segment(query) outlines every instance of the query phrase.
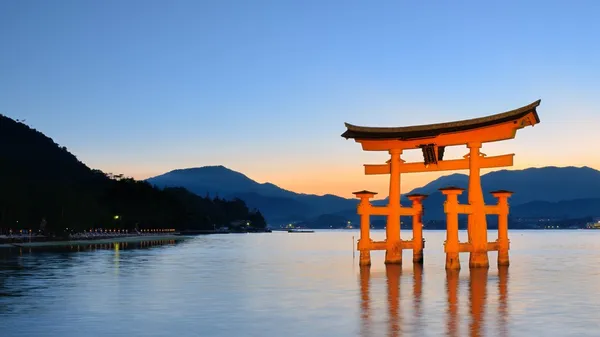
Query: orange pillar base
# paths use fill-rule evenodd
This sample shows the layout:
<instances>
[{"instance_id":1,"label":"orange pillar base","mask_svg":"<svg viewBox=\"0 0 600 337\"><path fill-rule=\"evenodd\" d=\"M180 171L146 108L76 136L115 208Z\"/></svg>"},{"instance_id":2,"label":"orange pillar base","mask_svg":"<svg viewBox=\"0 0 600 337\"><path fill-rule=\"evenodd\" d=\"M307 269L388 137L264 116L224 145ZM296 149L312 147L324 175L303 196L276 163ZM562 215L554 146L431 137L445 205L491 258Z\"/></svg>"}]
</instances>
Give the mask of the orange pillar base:
<instances>
[{"instance_id":1,"label":"orange pillar base","mask_svg":"<svg viewBox=\"0 0 600 337\"><path fill-rule=\"evenodd\" d=\"M459 254L460 253L457 252L453 253L446 253L446 264L445 269L448 270L460 270L460 265Z\"/></svg>"},{"instance_id":2,"label":"orange pillar base","mask_svg":"<svg viewBox=\"0 0 600 337\"><path fill-rule=\"evenodd\" d=\"M370 266L371 264L371 255L369 250L362 250L360 251L359 266Z\"/></svg>"},{"instance_id":3,"label":"orange pillar base","mask_svg":"<svg viewBox=\"0 0 600 337\"><path fill-rule=\"evenodd\" d=\"M385 264L402 264L402 249L400 249L399 244L400 243L398 243L387 249L386 252L385 260Z\"/></svg>"},{"instance_id":4,"label":"orange pillar base","mask_svg":"<svg viewBox=\"0 0 600 337\"><path fill-rule=\"evenodd\" d=\"M423 264L423 249L419 249L421 250L413 250L413 263L418 264Z\"/></svg>"},{"instance_id":5,"label":"orange pillar base","mask_svg":"<svg viewBox=\"0 0 600 337\"><path fill-rule=\"evenodd\" d=\"M510 262L509 261L509 255L508 250L504 251L499 251L498 254L498 266L509 266Z\"/></svg>"},{"instance_id":6,"label":"orange pillar base","mask_svg":"<svg viewBox=\"0 0 600 337\"><path fill-rule=\"evenodd\" d=\"M469 266L471 268L489 268L489 263L487 251L481 251L477 252L472 252L470 253Z\"/></svg>"}]
</instances>

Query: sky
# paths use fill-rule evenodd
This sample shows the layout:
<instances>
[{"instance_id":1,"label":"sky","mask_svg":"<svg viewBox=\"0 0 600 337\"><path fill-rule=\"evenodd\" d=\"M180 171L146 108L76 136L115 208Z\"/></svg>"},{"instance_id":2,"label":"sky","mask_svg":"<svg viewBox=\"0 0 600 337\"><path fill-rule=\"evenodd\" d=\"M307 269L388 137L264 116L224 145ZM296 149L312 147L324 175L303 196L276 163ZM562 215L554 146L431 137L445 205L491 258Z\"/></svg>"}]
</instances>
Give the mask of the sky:
<instances>
[{"instance_id":1,"label":"sky","mask_svg":"<svg viewBox=\"0 0 600 337\"><path fill-rule=\"evenodd\" d=\"M388 176L365 176L362 164L380 164L389 159L387 153L362 151L359 143L341 138L345 123L373 126L404 126L474 118L514 109L540 99L540 124L520 130L514 140L484 145L482 151L488 155L516 153L514 169L545 166L587 166L599 169L600 79L600 1L452 1L280 1L232 1L228 0L202 1L66 1L0 0L0 114L20 119L68 149L90 167L143 179L180 168L223 165L260 182L270 182L296 192L350 196L353 191L367 189L387 196ZM409 174L402 177L403 193L449 172ZM466 155L466 146L447 149L448 157ZM403 154L405 161L423 161L417 150Z\"/></svg>"}]
</instances>

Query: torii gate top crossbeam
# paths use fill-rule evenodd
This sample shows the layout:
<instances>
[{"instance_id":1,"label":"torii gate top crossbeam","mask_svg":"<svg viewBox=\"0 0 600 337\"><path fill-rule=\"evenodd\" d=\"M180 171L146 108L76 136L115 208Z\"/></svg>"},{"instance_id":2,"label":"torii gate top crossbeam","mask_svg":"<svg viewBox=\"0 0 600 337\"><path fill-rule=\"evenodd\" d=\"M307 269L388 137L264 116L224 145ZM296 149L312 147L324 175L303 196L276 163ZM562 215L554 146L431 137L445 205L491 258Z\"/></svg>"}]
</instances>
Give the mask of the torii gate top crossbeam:
<instances>
[{"instance_id":1,"label":"torii gate top crossbeam","mask_svg":"<svg viewBox=\"0 0 600 337\"><path fill-rule=\"evenodd\" d=\"M461 145L471 142L490 142L510 139L514 138L517 130L540 122L536 109L542 100L537 100L529 105L510 111L484 117L453 122L403 127L373 127L357 126L345 123L347 129L341 136L347 139L353 139L362 144L364 150L373 151L384 151L392 149L411 149L430 144L437 146L444 146Z\"/></svg>"}]
</instances>

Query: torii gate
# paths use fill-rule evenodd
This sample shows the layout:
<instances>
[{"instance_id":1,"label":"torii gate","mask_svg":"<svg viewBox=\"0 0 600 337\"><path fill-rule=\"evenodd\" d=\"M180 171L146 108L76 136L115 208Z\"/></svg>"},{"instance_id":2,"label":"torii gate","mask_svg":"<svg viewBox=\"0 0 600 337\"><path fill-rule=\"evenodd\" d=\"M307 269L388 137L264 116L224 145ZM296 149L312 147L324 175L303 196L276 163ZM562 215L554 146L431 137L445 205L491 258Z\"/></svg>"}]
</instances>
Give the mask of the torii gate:
<instances>
[{"instance_id":1,"label":"torii gate","mask_svg":"<svg viewBox=\"0 0 600 337\"><path fill-rule=\"evenodd\" d=\"M491 193L498 198L498 205L485 206L480 178L480 169L512 166L514 154L488 157L479 151L483 143L512 139L516 136L517 130L540 123L536 110L540 103L539 100L518 109L485 117L446 123L403 127L371 127L357 126L345 123L347 129L341 136L347 139L352 139L361 144L364 151L388 151L391 157L385 164L373 165L365 165L365 175L390 174L388 206L374 206L368 201L377 193L366 191L362 191L353 193L361 200L356 210L361 217L361 235L357 248L360 252L360 265L370 265L370 250L386 250L385 264L402 264L402 249L413 249L413 263L422 263L423 257L422 220L422 202L426 195L407 195L413 203L412 207L402 207L400 203L400 174L408 173L469 169L468 205L458 205L458 196L464 190L454 187L448 187L440 190L448 197L444 206L447 217L447 239L445 243L446 269L460 269L459 252L470 252L469 267L489 267L487 251L498 250L498 265L508 265L508 197L513 193L508 191L496 191ZM387 215L386 241L375 242L370 239L370 215ZM487 231L486 214L497 214L499 218L498 231L498 240L494 242L487 242ZM445 147L465 144L470 151L462 159L448 160L443 159ZM400 235L400 216L413 216L413 239L402 241ZM458 214L468 214L468 242L460 243L458 239ZM423 154L423 162L406 163L401 157L404 150L421 149Z\"/></svg>"}]
</instances>

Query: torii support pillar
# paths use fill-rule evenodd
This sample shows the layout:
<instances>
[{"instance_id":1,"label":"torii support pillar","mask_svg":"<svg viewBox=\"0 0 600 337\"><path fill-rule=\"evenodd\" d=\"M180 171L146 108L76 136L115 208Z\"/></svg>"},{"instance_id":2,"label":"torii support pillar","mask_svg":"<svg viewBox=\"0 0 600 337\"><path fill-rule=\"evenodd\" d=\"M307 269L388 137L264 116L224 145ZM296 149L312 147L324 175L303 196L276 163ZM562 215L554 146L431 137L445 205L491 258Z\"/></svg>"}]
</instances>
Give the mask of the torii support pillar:
<instances>
[{"instance_id":1,"label":"torii support pillar","mask_svg":"<svg viewBox=\"0 0 600 337\"><path fill-rule=\"evenodd\" d=\"M510 242L508 238L508 217L509 211L508 198L514 193L509 191L504 190L500 190L491 192L492 195L498 199L498 266L509 266L509 246Z\"/></svg>"},{"instance_id":2,"label":"torii support pillar","mask_svg":"<svg viewBox=\"0 0 600 337\"><path fill-rule=\"evenodd\" d=\"M419 264L423 264L423 251L424 247L422 215L423 211L423 200L428 196L423 194L412 194L407 196L407 198L412 201L412 207L414 212L412 220L413 236L412 245L413 243L413 263Z\"/></svg>"},{"instance_id":3,"label":"torii support pillar","mask_svg":"<svg viewBox=\"0 0 600 337\"><path fill-rule=\"evenodd\" d=\"M386 247L385 264L402 264L402 246L400 233L401 227L401 223L400 219L401 213L401 207L400 200L401 196L400 191L400 181L401 167L402 163L401 159L402 149L393 149L389 151L391 156L390 163L390 181L388 201L388 210L386 228Z\"/></svg>"},{"instance_id":4,"label":"torii support pillar","mask_svg":"<svg viewBox=\"0 0 600 337\"><path fill-rule=\"evenodd\" d=\"M370 251L372 247L372 241L370 238L370 208L371 204L369 200L374 197L377 193L368 191L363 191L352 193L361 199L357 207L357 212L360 216L360 238L358 242L358 250L360 251L359 264L361 266L370 266L371 264Z\"/></svg>"},{"instance_id":5,"label":"torii support pillar","mask_svg":"<svg viewBox=\"0 0 600 337\"><path fill-rule=\"evenodd\" d=\"M481 162L484 157L480 152L481 143L476 142L466 144L470 150L469 156L469 180L468 199L470 207L470 211L468 215L468 237L471 248L469 263L469 268L489 268L488 254L487 225L484 199L481 185L480 172Z\"/></svg>"},{"instance_id":6,"label":"torii support pillar","mask_svg":"<svg viewBox=\"0 0 600 337\"><path fill-rule=\"evenodd\" d=\"M447 197L447 199L444 205L445 212L447 216L447 236L445 244L446 260L446 264L445 268L448 270L460 270L460 264L459 255L460 249L459 245L458 224L458 196L465 190L457 187L446 187L439 190Z\"/></svg>"}]
</instances>

